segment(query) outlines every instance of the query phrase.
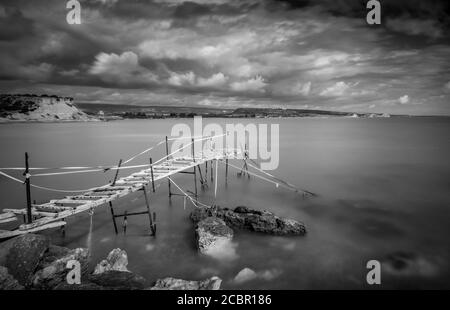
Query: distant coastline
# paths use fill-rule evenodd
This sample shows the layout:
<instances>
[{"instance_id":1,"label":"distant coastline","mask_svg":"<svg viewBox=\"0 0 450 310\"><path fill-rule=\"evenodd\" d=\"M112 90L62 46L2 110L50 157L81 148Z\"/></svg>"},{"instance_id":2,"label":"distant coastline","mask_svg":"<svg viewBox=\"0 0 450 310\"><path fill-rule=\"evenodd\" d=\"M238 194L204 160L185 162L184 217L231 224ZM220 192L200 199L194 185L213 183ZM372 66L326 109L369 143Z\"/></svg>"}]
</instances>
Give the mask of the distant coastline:
<instances>
[{"instance_id":1,"label":"distant coastline","mask_svg":"<svg viewBox=\"0 0 450 310\"><path fill-rule=\"evenodd\" d=\"M128 119L166 119L189 118L200 116L207 118L314 118L343 117L350 118L378 118L401 117L449 117L447 116L424 116L392 115L384 113L362 113L307 109L259 108L248 108L226 109L207 107L156 106L145 106L118 104L84 103L75 103L73 98L52 95L15 94L0 94L0 124L32 122L37 123L57 123L103 121L108 121Z\"/></svg>"},{"instance_id":2,"label":"distant coastline","mask_svg":"<svg viewBox=\"0 0 450 310\"><path fill-rule=\"evenodd\" d=\"M392 116L388 114L376 113L364 113L344 112L321 110L297 109L267 108L248 108L226 109L202 107L156 106L143 106L116 104L79 103L75 105L81 110L90 116L106 120L127 119L154 119L177 118L191 118L195 116L201 116L205 118L288 118L311 117L332 117L375 118L386 118Z\"/></svg>"}]
</instances>

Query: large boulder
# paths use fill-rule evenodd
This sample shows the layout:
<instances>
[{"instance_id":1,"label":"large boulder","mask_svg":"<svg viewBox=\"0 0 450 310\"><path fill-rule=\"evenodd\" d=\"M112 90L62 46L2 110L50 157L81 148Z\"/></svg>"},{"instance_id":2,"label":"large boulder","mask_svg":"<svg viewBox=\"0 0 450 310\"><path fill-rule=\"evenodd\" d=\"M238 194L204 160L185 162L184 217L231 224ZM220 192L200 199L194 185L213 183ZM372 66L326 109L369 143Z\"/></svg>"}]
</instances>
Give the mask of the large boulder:
<instances>
[{"instance_id":1,"label":"large boulder","mask_svg":"<svg viewBox=\"0 0 450 310\"><path fill-rule=\"evenodd\" d=\"M215 206L208 208L196 208L191 214L191 219L196 223L197 223L209 217L216 217L221 219L229 226L234 228L245 229L252 231L260 232L278 235L304 235L306 231L305 225L295 220L282 218L277 216L271 212L267 211L254 210L246 207L240 206L236 207L235 210Z\"/></svg>"},{"instance_id":2,"label":"large boulder","mask_svg":"<svg viewBox=\"0 0 450 310\"><path fill-rule=\"evenodd\" d=\"M67 263L72 260L78 261L80 265L81 280L82 282L87 274L89 263L89 250L85 248L77 248L72 250L64 248L52 246L44 256L40 265L39 264L40 269L34 275L32 283L34 288L41 289L54 289L62 283L67 283L67 275L71 269L67 268Z\"/></svg>"},{"instance_id":3,"label":"large boulder","mask_svg":"<svg viewBox=\"0 0 450 310\"><path fill-rule=\"evenodd\" d=\"M25 234L15 239L6 257L6 266L13 277L18 280L21 285L26 286L30 285L35 271L38 266L41 259L49 247L50 242L48 238L41 235L31 234Z\"/></svg>"},{"instance_id":4,"label":"large boulder","mask_svg":"<svg viewBox=\"0 0 450 310\"><path fill-rule=\"evenodd\" d=\"M215 217L207 217L197 223L196 230L196 236L198 248L200 252L205 254L216 251L231 241L233 237L233 230L227 226L223 220L219 218Z\"/></svg>"},{"instance_id":5,"label":"large boulder","mask_svg":"<svg viewBox=\"0 0 450 310\"><path fill-rule=\"evenodd\" d=\"M170 277L162 279L158 279L154 286L148 289L153 290L219 290L222 282L220 278L215 276L210 278L203 281L191 281L179 279L171 278Z\"/></svg>"},{"instance_id":6,"label":"large boulder","mask_svg":"<svg viewBox=\"0 0 450 310\"><path fill-rule=\"evenodd\" d=\"M105 260L103 260L95 267L94 274L100 274L107 271L114 270L119 271L123 271L127 272L128 271L127 267L128 263L127 253L123 250L116 248L118 249L114 249L110 252Z\"/></svg>"},{"instance_id":7,"label":"large boulder","mask_svg":"<svg viewBox=\"0 0 450 310\"><path fill-rule=\"evenodd\" d=\"M132 290L139 289L144 289L146 284L146 280L142 277L131 272L125 271L110 270L99 274L93 274L89 277L89 281L95 284L103 287L107 289Z\"/></svg>"},{"instance_id":8,"label":"large boulder","mask_svg":"<svg viewBox=\"0 0 450 310\"><path fill-rule=\"evenodd\" d=\"M13 276L9 274L8 270L6 267L0 266L0 290L23 290L24 288Z\"/></svg>"}]
</instances>

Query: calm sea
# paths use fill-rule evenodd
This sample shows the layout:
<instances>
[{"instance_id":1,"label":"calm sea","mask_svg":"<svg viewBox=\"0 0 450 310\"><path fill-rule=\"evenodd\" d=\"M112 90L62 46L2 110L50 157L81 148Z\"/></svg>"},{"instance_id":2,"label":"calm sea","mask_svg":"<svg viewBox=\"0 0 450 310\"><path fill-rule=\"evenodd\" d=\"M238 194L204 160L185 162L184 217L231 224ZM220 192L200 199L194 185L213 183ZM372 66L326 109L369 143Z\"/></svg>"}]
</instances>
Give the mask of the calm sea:
<instances>
[{"instance_id":1,"label":"calm sea","mask_svg":"<svg viewBox=\"0 0 450 310\"><path fill-rule=\"evenodd\" d=\"M229 123L233 122L280 123L280 166L273 174L320 195L316 198L304 199L297 194L257 179L238 178L231 169L226 187L223 167L219 171L218 195L214 200L213 187L201 192L200 199L203 203L232 207L241 205L273 211L278 215L304 221L309 233L303 237L277 237L236 230L233 244L217 258L200 256L195 247L194 228L188 216L193 205L188 204L183 209L183 199L175 196L169 202L166 181L150 196L151 206L157 214L157 237L148 237L148 220L146 216L129 218L127 234L114 234L109 208L97 208L92 221L87 213L70 220L64 238L59 231L47 232L56 244L72 247L90 247L92 255L93 266L116 247L126 250L129 256L129 269L152 281L169 276L187 279L202 279L216 274L223 279L223 288L282 289L308 289L373 288L366 283L366 262L373 259L382 262L382 288L450 288L450 142L450 122L448 118L397 118L385 119L307 118L301 119L267 119L253 120L210 119L203 122ZM38 167L112 165L158 142L180 121L191 125L193 120L126 120L104 123L14 124L0 125L0 167L23 166L25 150L29 152L31 166ZM32 183L62 189L84 189L103 184L112 179L114 172L104 173L34 178ZM25 187L0 177L0 209L25 207ZM145 207L142 193L138 192L115 203L116 212L141 210ZM32 196L38 203L65 196L33 188ZM233 281L236 274L245 267L255 270L254 278L243 282ZM192 188L192 175L179 175L174 180L184 188ZM154 160L163 156L163 148L151 153ZM148 164L148 156L135 161Z\"/></svg>"}]
</instances>

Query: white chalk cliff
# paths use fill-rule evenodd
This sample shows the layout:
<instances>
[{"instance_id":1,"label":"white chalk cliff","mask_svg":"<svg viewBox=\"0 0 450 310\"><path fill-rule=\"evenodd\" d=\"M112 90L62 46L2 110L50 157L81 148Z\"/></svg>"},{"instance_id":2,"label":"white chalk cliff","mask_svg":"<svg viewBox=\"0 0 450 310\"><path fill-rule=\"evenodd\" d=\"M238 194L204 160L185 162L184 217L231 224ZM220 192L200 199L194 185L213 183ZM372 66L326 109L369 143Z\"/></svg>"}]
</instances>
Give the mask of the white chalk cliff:
<instances>
[{"instance_id":1,"label":"white chalk cliff","mask_svg":"<svg viewBox=\"0 0 450 310\"><path fill-rule=\"evenodd\" d=\"M54 122L57 121L91 121L96 119L79 110L73 103L73 98L42 95L43 96L31 95L0 95L0 122L29 121Z\"/></svg>"}]
</instances>

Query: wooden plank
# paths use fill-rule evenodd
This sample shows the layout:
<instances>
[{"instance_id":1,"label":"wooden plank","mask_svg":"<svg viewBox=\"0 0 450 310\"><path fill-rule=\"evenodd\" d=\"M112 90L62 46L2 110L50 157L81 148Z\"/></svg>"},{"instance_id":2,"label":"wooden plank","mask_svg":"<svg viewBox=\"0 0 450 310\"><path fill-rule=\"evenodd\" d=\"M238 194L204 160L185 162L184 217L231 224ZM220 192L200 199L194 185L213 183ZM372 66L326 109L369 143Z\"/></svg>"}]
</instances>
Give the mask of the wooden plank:
<instances>
[{"instance_id":1,"label":"wooden plank","mask_svg":"<svg viewBox=\"0 0 450 310\"><path fill-rule=\"evenodd\" d=\"M65 221L56 221L58 222L54 222L43 225L38 226L31 228L27 228L25 227L30 225L20 225L19 227L19 231L23 231L27 233L30 233L39 231L47 229L55 228L59 227L64 226L67 224Z\"/></svg>"},{"instance_id":2,"label":"wooden plank","mask_svg":"<svg viewBox=\"0 0 450 310\"><path fill-rule=\"evenodd\" d=\"M60 199L58 200L51 200L50 203L53 204L84 204L92 202L94 200L82 200L64 199Z\"/></svg>"},{"instance_id":3,"label":"wooden plank","mask_svg":"<svg viewBox=\"0 0 450 310\"><path fill-rule=\"evenodd\" d=\"M15 214L12 212L5 212L1 214L0 215L0 220L7 219L13 217L15 217Z\"/></svg>"},{"instance_id":4,"label":"wooden plank","mask_svg":"<svg viewBox=\"0 0 450 310\"><path fill-rule=\"evenodd\" d=\"M16 216L12 216L14 217L4 218L6 219L0 219L0 224L11 222L16 221L18 220Z\"/></svg>"},{"instance_id":5,"label":"wooden plank","mask_svg":"<svg viewBox=\"0 0 450 310\"><path fill-rule=\"evenodd\" d=\"M80 195L78 196L66 196L66 199L83 200L96 200L101 199L108 198L111 196L105 195Z\"/></svg>"},{"instance_id":6,"label":"wooden plank","mask_svg":"<svg viewBox=\"0 0 450 310\"><path fill-rule=\"evenodd\" d=\"M93 189L94 192L111 191L115 191L128 190L129 188L130 187L122 186L108 186L104 187L98 188ZM117 184L117 181L116 182Z\"/></svg>"},{"instance_id":7,"label":"wooden plank","mask_svg":"<svg viewBox=\"0 0 450 310\"><path fill-rule=\"evenodd\" d=\"M122 191L104 191L100 193L103 195L108 195L110 197L116 195L117 195ZM94 195L100 192L90 192L86 194L94 194Z\"/></svg>"},{"instance_id":8,"label":"wooden plank","mask_svg":"<svg viewBox=\"0 0 450 310\"><path fill-rule=\"evenodd\" d=\"M73 209L73 207L65 207L49 204L47 205L38 205L34 206L35 210L45 212L60 212L68 210Z\"/></svg>"},{"instance_id":9,"label":"wooden plank","mask_svg":"<svg viewBox=\"0 0 450 310\"><path fill-rule=\"evenodd\" d=\"M133 187L145 184L147 182L137 181L130 181L120 180L115 182L117 183L115 184L129 184L135 186Z\"/></svg>"},{"instance_id":10,"label":"wooden plank","mask_svg":"<svg viewBox=\"0 0 450 310\"><path fill-rule=\"evenodd\" d=\"M151 182L151 169L146 169L117 180L114 186L110 184L93 189L80 195L68 196L64 199L52 200L53 204L46 204L34 206L31 213L35 216L44 216L30 224L22 224L20 230L10 232L4 231L0 231L0 239L10 236L57 227L65 224L63 219L89 210L139 190L144 186ZM213 159L223 158L227 156L225 151L220 152L204 152L201 157L174 157L161 163L153 168L158 171L153 171L154 175L154 181L161 180L177 173L191 168ZM13 215L18 214L23 214L27 211L24 209L20 210L10 210ZM57 206L54 204L70 204L75 206L75 208L61 206ZM52 212L39 211L35 208L43 208L49 211L53 206ZM236 154L230 152L230 156ZM8 215L8 218L15 218Z\"/></svg>"},{"instance_id":11,"label":"wooden plank","mask_svg":"<svg viewBox=\"0 0 450 310\"><path fill-rule=\"evenodd\" d=\"M45 217L53 217L58 213L42 212L35 210L35 208L32 208L31 214L34 216ZM27 210L25 209L7 209L5 210L9 210L14 213L18 215L27 215Z\"/></svg>"}]
</instances>

